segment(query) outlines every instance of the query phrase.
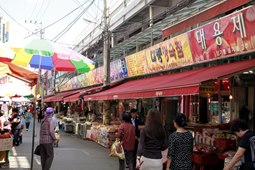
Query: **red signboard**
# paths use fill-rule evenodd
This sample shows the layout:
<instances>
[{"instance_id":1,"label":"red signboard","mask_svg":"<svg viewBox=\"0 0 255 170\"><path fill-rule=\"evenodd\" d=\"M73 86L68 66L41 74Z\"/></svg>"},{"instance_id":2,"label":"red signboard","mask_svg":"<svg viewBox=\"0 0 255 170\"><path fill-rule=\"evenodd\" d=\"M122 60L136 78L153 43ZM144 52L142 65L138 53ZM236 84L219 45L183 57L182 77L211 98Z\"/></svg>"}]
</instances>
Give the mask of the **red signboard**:
<instances>
[{"instance_id":1,"label":"red signboard","mask_svg":"<svg viewBox=\"0 0 255 170\"><path fill-rule=\"evenodd\" d=\"M250 6L244 9L233 13L225 17L216 20L208 24L191 31L188 34L190 42L190 46L192 51L192 55L194 63L214 59L221 57L225 57L237 54L248 52L255 50L255 6Z\"/></svg>"}]
</instances>

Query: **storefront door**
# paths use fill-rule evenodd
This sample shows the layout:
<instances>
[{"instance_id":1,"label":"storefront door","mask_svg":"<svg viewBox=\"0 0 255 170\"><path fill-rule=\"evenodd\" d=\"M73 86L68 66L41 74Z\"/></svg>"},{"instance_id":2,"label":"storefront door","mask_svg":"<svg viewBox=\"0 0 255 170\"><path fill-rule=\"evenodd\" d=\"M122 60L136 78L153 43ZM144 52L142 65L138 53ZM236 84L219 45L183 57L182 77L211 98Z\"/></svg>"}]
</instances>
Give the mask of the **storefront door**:
<instances>
[{"instance_id":1,"label":"storefront door","mask_svg":"<svg viewBox=\"0 0 255 170\"><path fill-rule=\"evenodd\" d=\"M167 134L167 136L175 130L173 125L173 121L175 118L178 112L178 100L176 99L171 99L165 98L161 100L161 112L163 116L163 123L164 123Z\"/></svg>"}]
</instances>

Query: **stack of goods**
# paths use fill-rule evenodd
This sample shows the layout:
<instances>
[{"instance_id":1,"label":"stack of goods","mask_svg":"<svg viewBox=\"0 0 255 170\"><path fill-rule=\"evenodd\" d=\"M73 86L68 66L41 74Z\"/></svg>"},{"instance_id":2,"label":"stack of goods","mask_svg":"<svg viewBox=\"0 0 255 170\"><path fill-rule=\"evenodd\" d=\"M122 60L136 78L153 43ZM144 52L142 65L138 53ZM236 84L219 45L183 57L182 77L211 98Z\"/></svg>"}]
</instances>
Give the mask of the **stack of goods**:
<instances>
[{"instance_id":1,"label":"stack of goods","mask_svg":"<svg viewBox=\"0 0 255 170\"><path fill-rule=\"evenodd\" d=\"M210 128L206 129L203 129L202 132L203 133L197 132L195 136L195 141L196 147L195 145L195 150L200 151L207 153L211 153L211 152L215 153L217 152L221 153L225 151L232 150L234 150L236 147L236 139L235 135L231 134L226 131L222 131L217 128L208 129Z\"/></svg>"},{"instance_id":2,"label":"stack of goods","mask_svg":"<svg viewBox=\"0 0 255 170\"><path fill-rule=\"evenodd\" d=\"M228 166L226 165L232 160L235 153L235 151L228 151L224 153L225 158L224 162L224 166ZM241 159L240 161L236 163L233 169L234 170L238 170L239 169L241 164Z\"/></svg>"},{"instance_id":3,"label":"stack of goods","mask_svg":"<svg viewBox=\"0 0 255 170\"><path fill-rule=\"evenodd\" d=\"M107 148L109 148L115 140L116 138L116 134L118 130L118 125L108 125L98 124L94 124L90 127L92 128L88 131L87 130L87 135L89 135L89 139L94 141Z\"/></svg>"}]
</instances>

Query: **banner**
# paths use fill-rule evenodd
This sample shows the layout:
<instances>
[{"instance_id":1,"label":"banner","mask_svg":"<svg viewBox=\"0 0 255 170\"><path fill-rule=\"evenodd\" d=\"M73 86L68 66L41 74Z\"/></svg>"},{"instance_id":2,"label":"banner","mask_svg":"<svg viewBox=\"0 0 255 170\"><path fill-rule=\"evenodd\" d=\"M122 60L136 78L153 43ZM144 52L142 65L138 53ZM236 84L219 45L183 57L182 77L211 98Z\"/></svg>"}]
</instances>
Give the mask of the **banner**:
<instances>
[{"instance_id":1,"label":"banner","mask_svg":"<svg viewBox=\"0 0 255 170\"><path fill-rule=\"evenodd\" d=\"M145 53L145 50L138 52L134 54L127 56L125 59L128 71L128 76L131 77L145 74L149 72L148 68L147 61Z\"/></svg>"},{"instance_id":2,"label":"banner","mask_svg":"<svg viewBox=\"0 0 255 170\"><path fill-rule=\"evenodd\" d=\"M231 14L222 18L216 20L208 24L191 31L188 34L190 42L190 46L192 50L194 64L195 63L204 61L233 55L240 54L251 51L255 50L255 10L254 6L249 6L249 7Z\"/></svg>"},{"instance_id":3,"label":"banner","mask_svg":"<svg viewBox=\"0 0 255 170\"><path fill-rule=\"evenodd\" d=\"M85 78L87 85L91 85L100 84L104 82L103 66L102 66L100 67L99 67L87 73L85 73L86 78Z\"/></svg>"},{"instance_id":4,"label":"banner","mask_svg":"<svg viewBox=\"0 0 255 170\"><path fill-rule=\"evenodd\" d=\"M146 55L148 66L150 72L155 72L178 67L188 65L193 63L190 47L188 37L189 36L185 33L155 45L147 49L146 50Z\"/></svg>"},{"instance_id":5,"label":"banner","mask_svg":"<svg viewBox=\"0 0 255 170\"><path fill-rule=\"evenodd\" d=\"M110 64L110 81L112 82L123 79L127 77L128 77L127 69L126 67L126 63L124 58L120 59L118 59L114 61L113 60Z\"/></svg>"}]
</instances>

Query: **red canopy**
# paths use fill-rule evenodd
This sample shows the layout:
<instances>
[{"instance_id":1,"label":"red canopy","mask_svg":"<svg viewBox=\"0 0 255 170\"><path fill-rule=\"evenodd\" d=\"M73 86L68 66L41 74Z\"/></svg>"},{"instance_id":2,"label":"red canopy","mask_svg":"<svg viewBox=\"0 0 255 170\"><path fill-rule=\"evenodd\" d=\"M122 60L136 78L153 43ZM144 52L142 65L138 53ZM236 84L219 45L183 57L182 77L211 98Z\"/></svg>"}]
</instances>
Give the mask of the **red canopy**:
<instances>
[{"instance_id":1,"label":"red canopy","mask_svg":"<svg viewBox=\"0 0 255 170\"><path fill-rule=\"evenodd\" d=\"M75 93L71 95L67 96L63 98L64 102L70 102L79 100L80 96L88 93L91 91L98 90L96 89L101 89L101 86L98 86L94 87L89 87L83 88L79 90Z\"/></svg>"},{"instance_id":2,"label":"red canopy","mask_svg":"<svg viewBox=\"0 0 255 170\"><path fill-rule=\"evenodd\" d=\"M58 101L62 101L64 97L69 96L78 92L80 90L75 89L75 90L60 92L58 93L45 99L44 102L53 102L56 101L54 102Z\"/></svg>"},{"instance_id":3,"label":"red canopy","mask_svg":"<svg viewBox=\"0 0 255 170\"><path fill-rule=\"evenodd\" d=\"M3 74L7 74L14 77L22 80L26 80L31 83L31 87L32 86L36 85L38 77L39 76L35 73L23 68L11 63L3 63L2 62L1 67L5 67L5 70L0 73Z\"/></svg>"},{"instance_id":4,"label":"red canopy","mask_svg":"<svg viewBox=\"0 0 255 170\"><path fill-rule=\"evenodd\" d=\"M101 92L90 95L84 96L84 100L104 100L117 99L140 98L160 97L169 96L173 96L184 95L199 94L199 87L201 83L207 81L211 80L215 80L222 77L226 77L255 67L255 59L243 61L227 64L210 67L187 71L149 78L129 81L125 83Z\"/></svg>"}]
</instances>

